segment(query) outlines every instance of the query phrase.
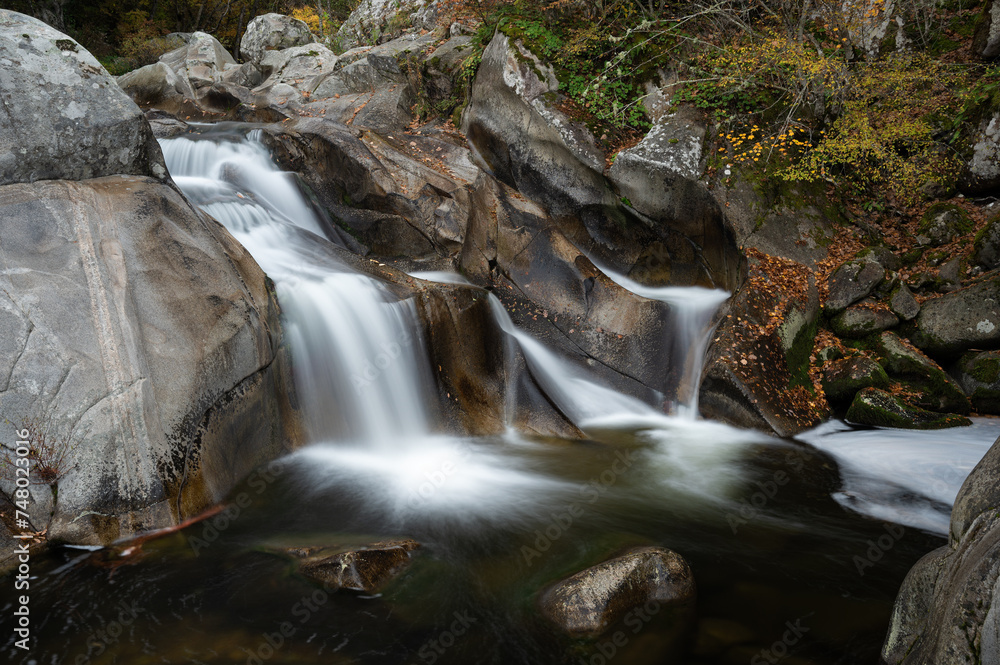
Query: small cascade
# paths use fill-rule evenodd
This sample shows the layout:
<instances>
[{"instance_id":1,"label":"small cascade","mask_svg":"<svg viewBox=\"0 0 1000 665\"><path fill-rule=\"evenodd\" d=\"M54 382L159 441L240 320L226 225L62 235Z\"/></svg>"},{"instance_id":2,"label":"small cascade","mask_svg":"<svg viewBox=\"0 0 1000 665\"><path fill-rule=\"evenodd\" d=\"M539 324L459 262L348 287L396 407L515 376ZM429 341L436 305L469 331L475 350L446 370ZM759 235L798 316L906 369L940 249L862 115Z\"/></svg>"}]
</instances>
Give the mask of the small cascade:
<instances>
[{"instance_id":1,"label":"small cascade","mask_svg":"<svg viewBox=\"0 0 1000 665\"><path fill-rule=\"evenodd\" d=\"M285 326L295 362L296 385L312 440L346 440L362 442L379 448L429 432L430 418L422 397L430 391L425 355L421 351L416 313L411 302L398 302L379 281L352 271L329 253L315 250L322 242L320 220L289 175L275 168L265 147L255 140L208 134L204 139L179 138L162 140L163 154L176 183L192 201L223 224L246 247L275 284L285 319Z\"/></svg>"},{"instance_id":2,"label":"small cascade","mask_svg":"<svg viewBox=\"0 0 1000 665\"><path fill-rule=\"evenodd\" d=\"M725 290L700 287L651 287L640 284L622 275L605 270L605 274L616 283L632 293L653 300L664 302L670 306L672 315L672 358L685 358L681 382L677 387L673 413L691 420L698 418L698 395L705 356L713 328L710 323L721 305L731 295Z\"/></svg>"}]
</instances>

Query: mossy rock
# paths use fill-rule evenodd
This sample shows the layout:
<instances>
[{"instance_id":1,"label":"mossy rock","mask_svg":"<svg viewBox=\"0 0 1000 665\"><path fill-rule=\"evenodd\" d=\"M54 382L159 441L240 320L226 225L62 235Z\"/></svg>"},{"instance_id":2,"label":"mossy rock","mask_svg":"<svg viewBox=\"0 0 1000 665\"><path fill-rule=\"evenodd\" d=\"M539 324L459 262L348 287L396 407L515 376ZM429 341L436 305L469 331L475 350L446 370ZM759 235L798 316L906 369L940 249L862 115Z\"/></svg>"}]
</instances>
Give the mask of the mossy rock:
<instances>
[{"instance_id":1,"label":"mossy rock","mask_svg":"<svg viewBox=\"0 0 1000 665\"><path fill-rule=\"evenodd\" d=\"M890 380L884 369L876 362L865 356L859 356L852 358L846 358L830 363L824 372L822 383L825 394L830 401L836 403L849 403L859 391L869 387L884 388L888 387Z\"/></svg>"},{"instance_id":2,"label":"mossy rock","mask_svg":"<svg viewBox=\"0 0 1000 665\"><path fill-rule=\"evenodd\" d=\"M974 223L965 211L957 205L941 202L931 205L924 214L918 227L918 242L923 245L939 246L949 243L958 236L970 234L974 231L975 227Z\"/></svg>"},{"instance_id":3,"label":"mossy rock","mask_svg":"<svg viewBox=\"0 0 1000 665\"><path fill-rule=\"evenodd\" d=\"M905 387L920 395L913 400L921 407L938 412L968 414L971 410L971 404L961 386L953 379L935 362L913 346L892 332L884 332L877 339L877 347L880 357L880 363L890 377L902 381Z\"/></svg>"},{"instance_id":4,"label":"mossy rock","mask_svg":"<svg viewBox=\"0 0 1000 665\"><path fill-rule=\"evenodd\" d=\"M908 429L941 429L960 426L967 426L972 424L968 418L957 414L945 414L937 413L909 405L900 398L885 391L875 388L866 388L856 395L845 417L851 423L874 426Z\"/></svg>"},{"instance_id":5,"label":"mossy rock","mask_svg":"<svg viewBox=\"0 0 1000 665\"><path fill-rule=\"evenodd\" d=\"M889 310L860 306L854 306L845 310L833 318L830 323L832 330L840 336L852 339L860 339L885 330L896 327L899 323L899 318Z\"/></svg>"},{"instance_id":6,"label":"mossy rock","mask_svg":"<svg viewBox=\"0 0 1000 665\"><path fill-rule=\"evenodd\" d=\"M964 354L958 361L952 370L963 390L969 395L973 408L979 413L1000 415L1000 351L989 351L981 352L975 351Z\"/></svg>"}]
</instances>

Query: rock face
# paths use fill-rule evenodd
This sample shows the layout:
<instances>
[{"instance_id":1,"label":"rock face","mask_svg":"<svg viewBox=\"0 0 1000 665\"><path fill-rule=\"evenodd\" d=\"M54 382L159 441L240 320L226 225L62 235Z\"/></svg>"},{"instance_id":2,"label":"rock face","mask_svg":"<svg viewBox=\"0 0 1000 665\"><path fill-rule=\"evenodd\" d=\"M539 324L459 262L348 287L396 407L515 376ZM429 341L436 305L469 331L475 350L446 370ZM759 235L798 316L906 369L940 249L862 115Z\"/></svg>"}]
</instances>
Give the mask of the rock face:
<instances>
[{"instance_id":1,"label":"rock face","mask_svg":"<svg viewBox=\"0 0 1000 665\"><path fill-rule=\"evenodd\" d=\"M363 44L378 44L383 36L392 37L393 30L399 30L402 25L409 23L400 19L423 9L432 4L429 0L361 0L341 27L335 37L336 44L339 49L345 51Z\"/></svg>"},{"instance_id":2,"label":"rock face","mask_svg":"<svg viewBox=\"0 0 1000 665\"><path fill-rule=\"evenodd\" d=\"M161 156L145 118L120 92L88 53L42 24L9 12L1 12L5 30L18 32L12 43L24 59L23 68L0 68L3 99L26 99L36 106L31 128L15 133L24 156L5 180L51 178L0 186L0 249L6 266L0 280L0 399L4 406L3 440L16 440L10 427L33 419L54 439L65 441L62 452L46 462L60 466L47 488L34 494L56 505L31 512L33 525L53 538L82 543L105 543L141 530L170 525L215 503L255 466L288 450L295 417L283 395L289 395L277 305L270 284L250 255L217 223L193 209L167 179ZM34 96L9 87L17 77L33 72L53 85L33 83ZM73 152L63 155L52 147L71 145Z\"/></svg>"},{"instance_id":3,"label":"rock face","mask_svg":"<svg viewBox=\"0 0 1000 665\"><path fill-rule=\"evenodd\" d=\"M1000 112L983 119L977 131L973 137L973 147L971 157L965 166L959 180L959 187L964 193L973 195L988 194L1000 187Z\"/></svg>"},{"instance_id":4,"label":"rock face","mask_svg":"<svg viewBox=\"0 0 1000 665\"><path fill-rule=\"evenodd\" d=\"M287 447L277 389L283 380L278 360L280 335L276 302L257 263L217 224L194 211L175 190L148 178L114 176L80 182L56 181L0 187L0 241L10 271L4 276L0 328L15 333L2 341L9 364L0 391L6 415L27 418L43 414L73 445L48 535L76 542L102 543L139 530L171 524L217 501L254 466L278 454Z\"/></svg>"},{"instance_id":5,"label":"rock face","mask_svg":"<svg viewBox=\"0 0 1000 665\"><path fill-rule=\"evenodd\" d=\"M558 82L553 71L517 42L512 42L504 33L498 33L486 49L473 87L471 100L463 118L463 130L491 173L504 183L543 205L553 214L576 214L585 206L614 206L618 203L601 174L604 167L604 158L588 131L572 122L560 112L547 104L545 97L558 91Z\"/></svg>"},{"instance_id":6,"label":"rock face","mask_svg":"<svg viewBox=\"0 0 1000 665\"><path fill-rule=\"evenodd\" d=\"M818 322L819 298L812 274L802 265L792 261L779 259L751 250L749 276L730 304L727 315L719 325L707 355L699 399L701 414L739 426L777 432L780 436L790 436L819 423L829 413L826 400L812 395L810 380L807 373Z\"/></svg>"},{"instance_id":7,"label":"rock face","mask_svg":"<svg viewBox=\"0 0 1000 665\"><path fill-rule=\"evenodd\" d=\"M916 346L932 355L956 356L969 348L990 349L1000 347L1000 275L991 273L973 284L925 303L915 321L916 329L911 338Z\"/></svg>"},{"instance_id":8,"label":"rock face","mask_svg":"<svg viewBox=\"0 0 1000 665\"><path fill-rule=\"evenodd\" d=\"M255 17L249 22L241 39L240 46L240 54L249 62L256 66L260 66L266 51L286 49L307 44L314 41L306 23L298 19L274 13L269 13Z\"/></svg>"},{"instance_id":9,"label":"rock face","mask_svg":"<svg viewBox=\"0 0 1000 665\"><path fill-rule=\"evenodd\" d=\"M141 112L132 101L121 92L99 62L75 41L38 20L0 8L0 185L41 180L92 178L115 174L144 175L163 180L168 177L159 148Z\"/></svg>"},{"instance_id":10,"label":"rock face","mask_svg":"<svg viewBox=\"0 0 1000 665\"><path fill-rule=\"evenodd\" d=\"M985 4L977 24L973 39L972 50L977 56L985 60L993 60L1000 56L1000 3L996 0L991 0Z\"/></svg>"},{"instance_id":11,"label":"rock face","mask_svg":"<svg viewBox=\"0 0 1000 665\"><path fill-rule=\"evenodd\" d=\"M952 511L949 543L925 556L910 570L897 596L890 626L882 651L883 661L891 665L919 665L925 663L978 663L994 665L1000 661L1000 620L1000 587L996 584L1000 573L1000 520L996 508L1000 501L1000 439L974 469L961 488Z\"/></svg>"},{"instance_id":12,"label":"rock face","mask_svg":"<svg viewBox=\"0 0 1000 665\"><path fill-rule=\"evenodd\" d=\"M572 637L597 638L620 621L631 611L652 603L665 607L693 609L696 598L696 587L689 565L677 553L661 548L644 547L633 549L624 554L578 573L552 586L540 596L539 604L543 615Z\"/></svg>"},{"instance_id":13,"label":"rock face","mask_svg":"<svg viewBox=\"0 0 1000 665\"><path fill-rule=\"evenodd\" d=\"M825 370L822 384L826 395L831 402L848 402L852 401L856 393L866 388L886 388L890 381L884 369L876 362L864 356L852 358L846 358L831 362Z\"/></svg>"},{"instance_id":14,"label":"rock face","mask_svg":"<svg viewBox=\"0 0 1000 665\"><path fill-rule=\"evenodd\" d=\"M994 215L988 222L976 239L974 247L974 259L976 264L987 270L992 270L1000 267L1000 215Z\"/></svg>"}]
</instances>

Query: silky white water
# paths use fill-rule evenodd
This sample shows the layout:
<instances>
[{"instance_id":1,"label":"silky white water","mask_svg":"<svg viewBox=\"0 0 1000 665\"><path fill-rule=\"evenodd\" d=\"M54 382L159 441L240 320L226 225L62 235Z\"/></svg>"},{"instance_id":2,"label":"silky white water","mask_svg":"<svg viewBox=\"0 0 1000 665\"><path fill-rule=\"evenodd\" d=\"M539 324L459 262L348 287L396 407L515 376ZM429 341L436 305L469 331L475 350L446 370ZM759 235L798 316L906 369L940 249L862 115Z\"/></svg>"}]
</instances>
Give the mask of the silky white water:
<instances>
[{"instance_id":1,"label":"silky white water","mask_svg":"<svg viewBox=\"0 0 1000 665\"><path fill-rule=\"evenodd\" d=\"M677 388L674 409L677 415L692 419L699 417L698 396L702 369L710 338L712 320L719 308L731 295L725 290L700 287L652 287L643 285L613 271L604 270L605 274L620 286L637 295L669 304L671 311L671 334L672 358L684 359L683 379Z\"/></svg>"},{"instance_id":2,"label":"silky white water","mask_svg":"<svg viewBox=\"0 0 1000 665\"><path fill-rule=\"evenodd\" d=\"M566 494L566 483L531 462L540 449L514 432L487 445L472 439L435 435L434 387L413 303L396 299L380 281L352 271L328 248L323 221L301 193L293 175L278 171L263 145L253 139L209 136L162 140L167 165L184 194L227 227L250 252L274 282L283 311L285 334L292 352L296 388L313 445L292 456L314 476L313 490L336 485L378 500L367 501L368 508L404 521L433 514L515 518L523 510L536 510ZM766 436L696 419L699 376L715 310L729 295L722 290L646 287L611 272L608 276L637 295L666 302L671 306L673 356L687 363L673 416L606 386L585 367L567 360L516 326L496 297L489 298L496 320L509 338L508 361L518 350L535 383L571 422L598 439L622 431L643 446L644 501L695 501L720 507L747 483L739 468L749 446L770 440ZM848 509L942 533L946 531L947 511L963 478L992 442L992 423L985 423L963 447L947 446L949 436L938 433L859 433L839 434L826 429L801 437L840 460L845 487L834 497ZM518 401L512 379L503 398L509 425ZM453 283L465 281L451 273L414 273L418 278ZM906 452L934 463L897 465Z\"/></svg>"},{"instance_id":3,"label":"silky white water","mask_svg":"<svg viewBox=\"0 0 1000 665\"><path fill-rule=\"evenodd\" d=\"M430 419L423 397L429 390L425 355L413 349L421 346L413 303L397 301L379 281L351 270L329 253L312 251L323 240L320 220L304 198L290 175L275 168L264 145L249 139L236 141L178 138L161 141L165 160L176 183L192 201L221 222L245 246L274 283L285 318L285 331L292 350L297 391L312 439L362 442L375 448L393 447L401 436L411 437L429 433Z\"/></svg>"}]
</instances>

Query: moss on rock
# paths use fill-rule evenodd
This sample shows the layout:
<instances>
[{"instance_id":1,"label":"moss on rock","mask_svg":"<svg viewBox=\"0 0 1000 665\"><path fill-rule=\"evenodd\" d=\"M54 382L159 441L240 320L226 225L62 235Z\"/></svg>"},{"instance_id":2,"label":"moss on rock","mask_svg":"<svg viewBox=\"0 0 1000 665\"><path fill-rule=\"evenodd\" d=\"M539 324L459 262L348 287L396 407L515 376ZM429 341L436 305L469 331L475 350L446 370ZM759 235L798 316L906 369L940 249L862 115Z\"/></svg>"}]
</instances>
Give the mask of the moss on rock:
<instances>
[{"instance_id":1,"label":"moss on rock","mask_svg":"<svg viewBox=\"0 0 1000 665\"><path fill-rule=\"evenodd\" d=\"M940 414L909 405L900 398L878 388L866 388L857 394L847 413L847 420L852 423L875 426L910 429L941 429L959 426L967 426L972 424L968 418L957 414Z\"/></svg>"}]
</instances>

